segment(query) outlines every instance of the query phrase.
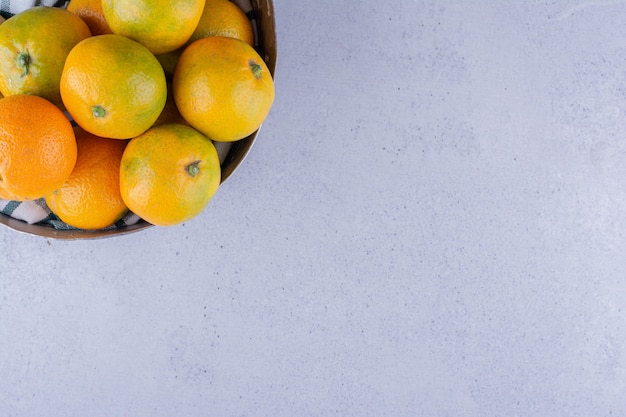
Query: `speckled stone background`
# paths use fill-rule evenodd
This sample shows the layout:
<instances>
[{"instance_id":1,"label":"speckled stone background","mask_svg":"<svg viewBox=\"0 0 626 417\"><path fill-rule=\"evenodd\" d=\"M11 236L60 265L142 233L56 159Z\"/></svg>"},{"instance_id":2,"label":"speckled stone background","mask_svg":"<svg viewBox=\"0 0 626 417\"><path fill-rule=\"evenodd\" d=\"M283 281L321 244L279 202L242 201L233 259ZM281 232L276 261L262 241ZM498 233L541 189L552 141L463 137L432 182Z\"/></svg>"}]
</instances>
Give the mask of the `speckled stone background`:
<instances>
[{"instance_id":1,"label":"speckled stone background","mask_svg":"<svg viewBox=\"0 0 626 417\"><path fill-rule=\"evenodd\" d=\"M342 2L334 0L300 1L274 0L278 43L277 100L250 155L200 216L180 226L154 229L116 239L73 242L49 240L0 229L0 416L168 416L280 416L405 417L626 416L626 1L484 1L418 0Z\"/></svg>"}]
</instances>

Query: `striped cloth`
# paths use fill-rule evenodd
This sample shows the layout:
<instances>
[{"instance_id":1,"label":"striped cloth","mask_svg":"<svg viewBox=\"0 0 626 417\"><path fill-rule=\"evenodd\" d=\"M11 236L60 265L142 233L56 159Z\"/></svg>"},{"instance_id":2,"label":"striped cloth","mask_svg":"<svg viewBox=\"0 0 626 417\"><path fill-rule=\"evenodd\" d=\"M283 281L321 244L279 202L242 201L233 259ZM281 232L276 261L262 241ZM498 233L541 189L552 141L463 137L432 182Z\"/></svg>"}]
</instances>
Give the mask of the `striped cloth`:
<instances>
[{"instance_id":1,"label":"striped cloth","mask_svg":"<svg viewBox=\"0 0 626 417\"><path fill-rule=\"evenodd\" d=\"M75 230L75 228L61 221L47 206L43 198L37 200L21 202L17 201L0 200L0 213L26 222L30 224L40 223L49 225L60 230ZM129 212L117 222L106 229L122 228L136 223L141 219L132 212Z\"/></svg>"},{"instance_id":2,"label":"striped cloth","mask_svg":"<svg viewBox=\"0 0 626 417\"><path fill-rule=\"evenodd\" d=\"M30 224L41 224L48 225L56 229L65 230L75 229L60 220L47 206L44 199L22 202L4 200L0 199L0 213L13 218L18 219ZM37 6L66 7L70 0L0 0L0 15L7 18L24 10ZM243 10L251 21L255 35L255 45L258 45L258 39L256 22L253 9L250 0L230 0ZM123 218L106 229L122 228L139 222L141 218L129 211ZM223 160L223 155L220 155L220 160ZM219 147L217 151L222 151Z\"/></svg>"},{"instance_id":3,"label":"striped cloth","mask_svg":"<svg viewBox=\"0 0 626 417\"><path fill-rule=\"evenodd\" d=\"M65 7L69 2L69 0L0 0L0 13L3 17L7 18L13 15L33 7L38 6Z\"/></svg>"}]
</instances>

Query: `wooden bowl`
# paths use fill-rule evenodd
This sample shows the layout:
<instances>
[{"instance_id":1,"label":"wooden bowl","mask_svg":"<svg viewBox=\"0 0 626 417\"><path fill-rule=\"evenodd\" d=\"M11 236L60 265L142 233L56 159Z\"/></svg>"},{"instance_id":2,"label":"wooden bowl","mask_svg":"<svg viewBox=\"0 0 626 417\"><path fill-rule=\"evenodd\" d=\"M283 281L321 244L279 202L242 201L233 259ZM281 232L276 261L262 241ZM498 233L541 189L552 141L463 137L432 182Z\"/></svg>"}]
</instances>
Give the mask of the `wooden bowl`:
<instances>
[{"instance_id":1,"label":"wooden bowl","mask_svg":"<svg viewBox=\"0 0 626 417\"><path fill-rule=\"evenodd\" d=\"M83 230L59 230L45 224L32 224L0 214L0 223L19 232L41 236L46 238L74 240L79 239L93 239L118 236L141 231L154 226L148 222L141 220L137 223L123 228L91 231ZM275 74L277 50L273 4L271 0L250 0L255 15L251 17L256 29L257 41L257 50L264 59L271 73ZM246 138L229 144L221 166L222 174L221 182L224 183L244 160L258 136L258 130Z\"/></svg>"}]
</instances>

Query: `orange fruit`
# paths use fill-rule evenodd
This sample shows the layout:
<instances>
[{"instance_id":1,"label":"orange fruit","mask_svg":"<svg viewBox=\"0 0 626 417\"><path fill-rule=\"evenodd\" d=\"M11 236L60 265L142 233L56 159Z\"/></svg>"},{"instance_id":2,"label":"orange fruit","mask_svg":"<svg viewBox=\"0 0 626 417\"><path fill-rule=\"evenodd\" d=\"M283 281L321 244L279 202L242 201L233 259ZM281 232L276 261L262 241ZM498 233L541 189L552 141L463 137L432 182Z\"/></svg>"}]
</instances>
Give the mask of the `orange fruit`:
<instances>
[{"instance_id":1,"label":"orange fruit","mask_svg":"<svg viewBox=\"0 0 626 417\"><path fill-rule=\"evenodd\" d=\"M169 52L165 53L156 55L157 60L160 62L164 70L167 79L170 80L173 78L174 71L179 57L185 47Z\"/></svg>"},{"instance_id":2,"label":"orange fruit","mask_svg":"<svg viewBox=\"0 0 626 417\"><path fill-rule=\"evenodd\" d=\"M175 101L181 114L189 124L215 141L231 142L244 138L258 129L267 116L272 106L274 98L274 83L270 72L262 58L250 45L238 39L223 37L208 37L193 42L182 52L175 70L172 87Z\"/></svg>"},{"instance_id":3,"label":"orange fruit","mask_svg":"<svg viewBox=\"0 0 626 417\"><path fill-rule=\"evenodd\" d=\"M107 23L102 10L101 0L71 0L66 9L82 18L89 28L93 36L94 35L109 34L113 33Z\"/></svg>"},{"instance_id":4,"label":"orange fruit","mask_svg":"<svg viewBox=\"0 0 626 417\"><path fill-rule=\"evenodd\" d=\"M89 37L75 46L67 57L60 81L61 96L68 111L79 126L98 136L119 139L128 139L143 133L156 121L165 104L167 93L167 85L163 69L152 53L142 45L130 39L113 34Z\"/></svg>"},{"instance_id":5,"label":"orange fruit","mask_svg":"<svg viewBox=\"0 0 626 417\"><path fill-rule=\"evenodd\" d=\"M68 179L57 189L45 197L48 207L63 221L73 227L90 230L104 228L111 225L121 218L127 211L127 207L121 197L120 190L119 176L121 159L127 142L115 139L102 138L94 135L78 127L75 130L77 149L77 158L75 166Z\"/></svg>"},{"instance_id":6,"label":"orange fruit","mask_svg":"<svg viewBox=\"0 0 626 417\"><path fill-rule=\"evenodd\" d=\"M172 89L168 88L168 94L165 105L162 111L157 119L153 125L154 126L165 124L173 123L188 124L182 116L179 111L171 94L171 90Z\"/></svg>"},{"instance_id":7,"label":"orange fruit","mask_svg":"<svg viewBox=\"0 0 626 417\"><path fill-rule=\"evenodd\" d=\"M102 9L107 22L114 33L136 40L145 46L156 55L172 51L184 45L188 40L197 26L201 16L205 0L102 0Z\"/></svg>"},{"instance_id":8,"label":"orange fruit","mask_svg":"<svg viewBox=\"0 0 626 417\"><path fill-rule=\"evenodd\" d=\"M218 189L221 179L221 169L216 149L210 140L190 126L173 123L153 127L141 135L130 140L123 155L120 170L120 186L122 197L131 211L150 223L163 226L174 225L193 218L203 210Z\"/></svg>"},{"instance_id":9,"label":"orange fruit","mask_svg":"<svg viewBox=\"0 0 626 417\"><path fill-rule=\"evenodd\" d=\"M0 91L5 96L16 94L29 94L41 96L62 107L59 89L59 82L65 59L72 48L80 41L90 36L90 30L83 20L74 14L64 9L52 7L36 7L26 10L8 19L0 25Z\"/></svg>"},{"instance_id":10,"label":"orange fruit","mask_svg":"<svg viewBox=\"0 0 626 417\"><path fill-rule=\"evenodd\" d=\"M70 122L62 111L48 100L37 96L27 95L12 95L0 99L0 198L21 201L41 198L61 186L69 176L76 162L77 150L75 136Z\"/></svg>"},{"instance_id":11,"label":"orange fruit","mask_svg":"<svg viewBox=\"0 0 626 417\"><path fill-rule=\"evenodd\" d=\"M243 11L235 4L228 0L206 0L203 12L199 22L190 39L189 43L202 38L210 36L222 36L236 38L244 41L254 47L254 33L252 25L249 19Z\"/></svg>"}]
</instances>

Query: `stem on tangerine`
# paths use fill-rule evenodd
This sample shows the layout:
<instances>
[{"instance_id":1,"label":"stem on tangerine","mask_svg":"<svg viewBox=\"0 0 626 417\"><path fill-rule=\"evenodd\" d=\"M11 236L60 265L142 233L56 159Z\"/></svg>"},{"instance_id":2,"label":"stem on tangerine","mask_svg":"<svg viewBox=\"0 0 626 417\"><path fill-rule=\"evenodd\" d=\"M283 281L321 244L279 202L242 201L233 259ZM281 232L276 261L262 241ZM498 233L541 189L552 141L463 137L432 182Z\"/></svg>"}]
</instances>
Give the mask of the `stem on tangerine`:
<instances>
[{"instance_id":1,"label":"stem on tangerine","mask_svg":"<svg viewBox=\"0 0 626 417\"><path fill-rule=\"evenodd\" d=\"M106 111L101 105L96 105L91 108L93 116L96 118L101 118L105 116L107 112Z\"/></svg>"},{"instance_id":2,"label":"stem on tangerine","mask_svg":"<svg viewBox=\"0 0 626 417\"><path fill-rule=\"evenodd\" d=\"M260 79L262 74L262 68L259 64L252 60L249 60L249 66L255 78Z\"/></svg>"},{"instance_id":3,"label":"stem on tangerine","mask_svg":"<svg viewBox=\"0 0 626 417\"><path fill-rule=\"evenodd\" d=\"M185 172L192 177L194 177L198 175L200 171L199 165L201 161L197 160L189 164L185 167Z\"/></svg>"},{"instance_id":4,"label":"stem on tangerine","mask_svg":"<svg viewBox=\"0 0 626 417\"><path fill-rule=\"evenodd\" d=\"M31 62L31 58L29 53L27 49L26 51L19 53L16 58L16 64L18 68L22 70L21 77L28 75L29 71L29 67Z\"/></svg>"}]
</instances>

